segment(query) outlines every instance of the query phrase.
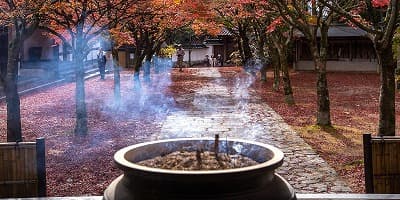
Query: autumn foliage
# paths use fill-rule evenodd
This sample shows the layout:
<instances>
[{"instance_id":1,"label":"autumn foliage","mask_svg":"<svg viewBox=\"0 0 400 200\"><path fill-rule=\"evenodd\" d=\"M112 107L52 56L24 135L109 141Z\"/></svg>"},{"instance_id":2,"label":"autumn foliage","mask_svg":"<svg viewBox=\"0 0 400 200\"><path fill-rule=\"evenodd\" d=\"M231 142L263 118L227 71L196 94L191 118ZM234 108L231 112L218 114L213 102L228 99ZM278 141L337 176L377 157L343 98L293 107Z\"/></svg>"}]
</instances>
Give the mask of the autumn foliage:
<instances>
[{"instance_id":1,"label":"autumn foliage","mask_svg":"<svg viewBox=\"0 0 400 200\"><path fill-rule=\"evenodd\" d=\"M310 83L315 84L311 74L302 74L294 73L294 97L299 99L298 104L291 107L282 104L283 97L278 93L270 91L271 85L255 85L255 89L292 125L301 131L300 126L307 126L314 123L314 111L318 108L315 102L309 99L329 99L327 80L333 80L331 95L333 102L333 122L347 130L335 134L348 133L348 128L357 127L357 134L365 129L373 133L378 125L380 135L394 135L396 122L394 76L395 63L392 50L393 34L398 27L399 15L398 0L340 1L323 1L308 0L296 1L276 0L266 1L244 0L70 0L0 0L0 25L9 27L16 41L10 39L7 72L0 75L0 83L7 86L7 109L1 108L0 116L5 119L7 111L7 122L11 122L5 131L5 120L1 121L1 131L13 136L12 141L19 141L23 135L28 139L43 135L49 138L48 143L50 190L54 189L52 195L71 195L63 186L67 185L73 194L81 195L85 193L98 194L120 173L110 165L112 152L124 145L145 141L158 127L154 122L166 116L164 112L157 116L151 109L136 113L140 108L140 94L133 92L130 74L125 74L123 97L133 101L127 107L133 112L120 112L110 124L96 124L107 120L110 114L102 111L114 112L114 108L97 106L91 103L86 109L86 101L105 103L99 96L110 97L110 81L99 83L92 81L85 83L83 76L83 66L87 55L102 36L109 33L115 49L123 45L133 46L135 50L135 73L139 74L144 60L148 59L148 65L156 51L163 55L161 48L175 30L189 27L197 34L218 35L223 27L228 29L234 38L243 64L257 56L275 55L274 50L287 50L278 55L279 64L286 62L289 43L294 41L291 32L294 26L301 31L307 40L313 42L315 55L321 53L321 40L317 42L317 32L323 28L327 32L331 22L338 19L366 31L375 45L381 72L380 77L373 75L350 76L346 74L336 74L325 77L324 55L316 56L316 69L323 69L321 85L325 87L327 93L316 95ZM76 73L76 85L63 85L60 90L52 89L43 94L37 94L23 98L22 113L24 125L21 131L19 103L19 97L17 92L18 62L20 49L23 45L23 41L38 27L48 31L56 41L71 49ZM362 176L358 165L349 170L337 167L343 176L353 178L355 191L362 191L360 184L355 178ZM184 91L190 92L191 87L196 87L204 83L200 80L189 87L174 86L168 95ZM370 90L353 92L354 88L363 88L353 81L354 77L359 77ZM147 99L151 103L163 103L157 97L158 93L154 93ZM89 136L80 141L69 132L75 131ZM352 115L348 110L354 106L364 108L356 115ZM359 160L361 156L358 151L356 155L345 155L345 161L353 162L352 156ZM341 161L331 155L323 154L333 165ZM368 97L371 102L367 102L365 106L352 103ZM276 81L280 83L281 66L276 65ZM346 85L347 91L343 98L339 83ZM379 79L381 79L381 98L377 98ZM81 184L87 186L92 183L93 188L85 188L84 193L80 191ZM170 45L165 55L171 55L174 49ZM358 142L345 148L356 147L361 149ZM289 75L286 70L284 77L285 81L289 80ZM347 100L353 104L339 101L337 99ZM310 144L319 143L310 138ZM372 119L382 124L368 122ZM352 171L358 177L350 177ZM76 174L68 174L69 169ZM362 120L357 121L354 116Z\"/></svg>"},{"instance_id":2,"label":"autumn foliage","mask_svg":"<svg viewBox=\"0 0 400 200\"><path fill-rule=\"evenodd\" d=\"M372 0L372 5L375 7L385 7L389 4L390 0Z\"/></svg>"}]
</instances>

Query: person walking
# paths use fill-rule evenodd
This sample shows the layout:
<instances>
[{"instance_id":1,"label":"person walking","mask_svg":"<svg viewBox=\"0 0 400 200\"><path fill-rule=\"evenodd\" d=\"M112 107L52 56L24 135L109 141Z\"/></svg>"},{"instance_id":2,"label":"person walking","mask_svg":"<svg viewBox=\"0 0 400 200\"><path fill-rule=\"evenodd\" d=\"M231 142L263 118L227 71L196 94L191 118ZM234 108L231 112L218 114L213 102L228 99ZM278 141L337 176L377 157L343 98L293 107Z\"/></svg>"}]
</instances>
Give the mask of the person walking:
<instances>
[{"instance_id":1,"label":"person walking","mask_svg":"<svg viewBox=\"0 0 400 200\"><path fill-rule=\"evenodd\" d=\"M217 61L221 67L222 65L223 67L223 60L221 54L218 54L217 57Z\"/></svg>"},{"instance_id":2,"label":"person walking","mask_svg":"<svg viewBox=\"0 0 400 200\"><path fill-rule=\"evenodd\" d=\"M176 53L177 57L177 64L179 68L179 71L181 72L183 71L182 67L183 69L183 58L185 54L185 53L181 46L179 44L178 49Z\"/></svg>"},{"instance_id":3,"label":"person walking","mask_svg":"<svg viewBox=\"0 0 400 200\"><path fill-rule=\"evenodd\" d=\"M212 55L211 57L212 63L212 67L216 67L217 65L217 60L215 55Z\"/></svg>"},{"instance_id":4,"label":"person walking","mask_svg":"<svg viewBox=\"0 0 400 200\"><path fill-rule=\"evenodd\" d=\"M205 59L205 61L204 61L207 67L210 67L210 59L208 54L206 54Z\"/></svg>"},{"instance_id":5,"label":"person walking","mask_svg":"<svg viewBox=\"0 0 400 200\"><path fill-rule=\"evenodd\" d=\"M100 74L100 78L101 80L105 80L105 70L106 60L106 56L102 50L102 48L100 48L98 53L97 58L98 66Z\"/></svg>"}]
</instances>

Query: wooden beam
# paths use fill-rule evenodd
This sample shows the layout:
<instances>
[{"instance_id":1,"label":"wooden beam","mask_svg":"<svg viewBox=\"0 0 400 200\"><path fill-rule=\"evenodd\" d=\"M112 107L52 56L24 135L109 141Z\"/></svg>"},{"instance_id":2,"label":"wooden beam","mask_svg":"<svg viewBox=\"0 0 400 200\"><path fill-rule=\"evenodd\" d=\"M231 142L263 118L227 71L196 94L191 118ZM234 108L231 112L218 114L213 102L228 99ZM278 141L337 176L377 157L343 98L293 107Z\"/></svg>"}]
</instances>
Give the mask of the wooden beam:
<instances>
[{"instance_id":1,"label":"wooden beam","mask_svg":"<svg viewBox=\"0 0 400 200\"><path fill-rule=\"evenodd\" d=\"M47 196L46 193L46 177L45 152L45 139L43 138L37 138L36 141L36 152L37 166L38 186L38 195L39 197L43 197Z\"/></svg>"},{"instance_id":2,"label":"wooden beam","mask_svg":"<svg viewBox=\"0 0 400 200\"><path fill-rule=\"evenodd\" d=\"M363 136L364 162L365 182L366 193L374 193L373 184L372 157L372 151L371 138L371 134L364 134Z\"/></svg>"}]
</instances>

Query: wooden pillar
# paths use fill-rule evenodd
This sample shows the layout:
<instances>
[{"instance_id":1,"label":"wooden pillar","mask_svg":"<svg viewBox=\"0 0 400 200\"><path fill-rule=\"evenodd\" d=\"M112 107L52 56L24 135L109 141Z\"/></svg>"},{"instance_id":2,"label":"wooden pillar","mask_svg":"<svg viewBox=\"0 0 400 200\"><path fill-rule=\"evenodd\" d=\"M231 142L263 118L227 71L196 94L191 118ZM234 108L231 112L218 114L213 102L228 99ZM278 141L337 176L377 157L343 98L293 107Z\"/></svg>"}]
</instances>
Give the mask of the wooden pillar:
<instances>
[{"instance_id":1,"label":"wooden pillar","mask_svg":"<svg viewBox=\"0 0 400 200\"><path fill-rule=\"evenodd\" d=\"M353 59L353 42L354 41L350 40L349 45L349 58L351 62Z\"/></svg>"},{"instance_id":2,"label":"wooden pillar","mask_svg":"<svg viewBox=\"0 0 400 200\"><path fill-rule=\"evenodd\" d=\"M37 173L38 179L38 196L41 197L45 197L46 195L46 177L45 152L45 139L43 138L39 138L37 139L36 140L36 149L37 169L38 175Z\"/></svg>"},{"instance_id":3,"label":"wooden pillar","mask_svg":"<svg viewBox=\"0 0 400 200\"><path fill-rule=\"evenodd\" d=\"M371 138L371 134L365 134L363 135L364 163L365 183L366 194L367 193L374 193L373 179L372 158L372 149Z\"/></svg>"},{"instance_id":4,"label":"wooden pillar","mask_svg":"<svg viewBox=\"0 0 400 200\"><path fill-rule=\"evenodd\" d=\"M223 49L222 62L225 63L227 56L228 58L227 51L228 47L227 38L225 35L223 38L223 44L224 42Z\"/></svg>"}]
</instances>

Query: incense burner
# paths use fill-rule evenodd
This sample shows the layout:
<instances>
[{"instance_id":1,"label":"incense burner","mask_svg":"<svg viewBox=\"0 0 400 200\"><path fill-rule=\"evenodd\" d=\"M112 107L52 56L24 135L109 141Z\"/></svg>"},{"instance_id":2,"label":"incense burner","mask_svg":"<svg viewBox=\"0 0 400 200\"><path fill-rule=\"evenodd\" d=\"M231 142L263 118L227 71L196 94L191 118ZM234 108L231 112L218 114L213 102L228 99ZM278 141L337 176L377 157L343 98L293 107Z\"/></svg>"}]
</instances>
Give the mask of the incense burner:
<instances>
[{"instance_id":1,"label":"incense burner","mask_svg":"<svg viewBox=\"0 0 400 200\"><path fill-rule=\"evenodd\" d=\"M155 199L172 200L212 199L219 200L242 200L246 199L250 200L289 200L296 199L294 190L282 177L275 173L275 169L282 165L284 156L280 150L272 146L256 142L252 142L243 140L224 140L220 141L215 146L215 140L211 138L186 138L180 139L163 140L139 144L126 147L116 152L114 156L114 160L116 164L124 173L113 181L104 192L104 199L109 200L120 200L124 199L139 200L151 200ZM147 167L136 164L137 162L153 158L157 156L164 155L177 151L195 151L200 148L204 150L213 151L214 146L218 147L220 152L225 152L231 154L240 154L250 158L260 163L249 167L221 170L212 170L186 171L170 170Z\"/></svg>"}]
</instances>

